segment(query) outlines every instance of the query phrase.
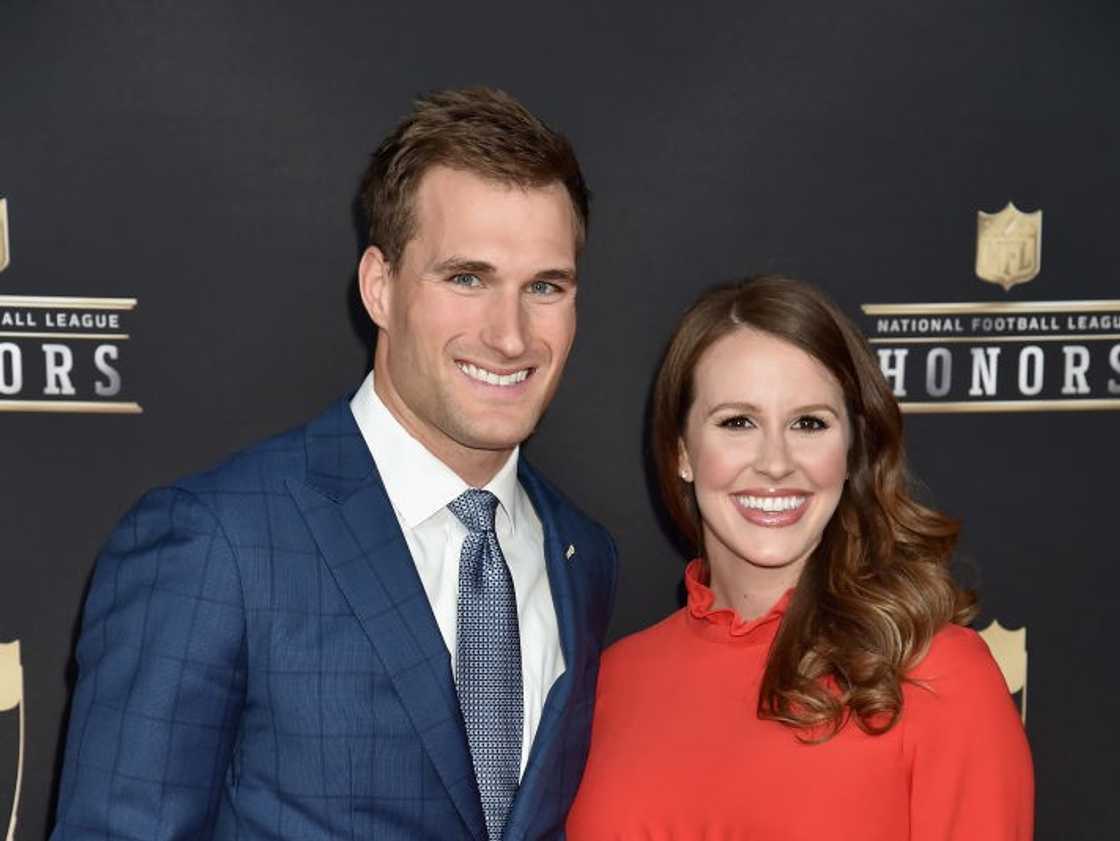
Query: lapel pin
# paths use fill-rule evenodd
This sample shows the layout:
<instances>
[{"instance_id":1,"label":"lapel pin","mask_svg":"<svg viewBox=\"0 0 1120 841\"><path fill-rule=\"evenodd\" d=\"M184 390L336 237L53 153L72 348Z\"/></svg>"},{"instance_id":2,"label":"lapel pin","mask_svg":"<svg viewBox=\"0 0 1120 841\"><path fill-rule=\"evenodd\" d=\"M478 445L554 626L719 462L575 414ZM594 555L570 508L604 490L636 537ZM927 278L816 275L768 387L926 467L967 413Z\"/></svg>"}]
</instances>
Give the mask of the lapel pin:
<instances>
[{"instance_id":1,"label":"lapel pin","mask_svg":"<svg viewBox=\"0 0 1120 841\"><path fill-rule=\"evenodd\" d=\"M569 544L565 552L565 556L566 560L570 560L575 554L575 548L573 544Z\"/></svg>"}]
</instances>

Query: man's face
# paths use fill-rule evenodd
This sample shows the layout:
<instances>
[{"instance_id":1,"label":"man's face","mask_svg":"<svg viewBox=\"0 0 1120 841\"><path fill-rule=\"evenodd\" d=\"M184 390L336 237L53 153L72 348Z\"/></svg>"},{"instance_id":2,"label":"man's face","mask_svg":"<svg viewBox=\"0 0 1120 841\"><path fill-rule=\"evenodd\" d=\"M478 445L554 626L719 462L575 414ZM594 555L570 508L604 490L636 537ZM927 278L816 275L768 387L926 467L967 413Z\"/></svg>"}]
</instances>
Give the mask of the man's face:
<instances>
[{"instance_id":1,"label":"man's face","mask_svg":"<svg viewBox=\"0 0 1120 841\"><path fill-rule=\"evenodd\" d=\"M363 300L380 331L375 358L375 383L380 397L411 434L459 473L459 464L491 453L502 456L530 435L555 391L573 339L576 321L576 226L571 202L562 184L527 189L493 182L468 172L437 166L424 174L415 195L415 235L407 244L398 266L388 266L378 248L367 249L359 271Z\"/></svg>"}]
</instances>

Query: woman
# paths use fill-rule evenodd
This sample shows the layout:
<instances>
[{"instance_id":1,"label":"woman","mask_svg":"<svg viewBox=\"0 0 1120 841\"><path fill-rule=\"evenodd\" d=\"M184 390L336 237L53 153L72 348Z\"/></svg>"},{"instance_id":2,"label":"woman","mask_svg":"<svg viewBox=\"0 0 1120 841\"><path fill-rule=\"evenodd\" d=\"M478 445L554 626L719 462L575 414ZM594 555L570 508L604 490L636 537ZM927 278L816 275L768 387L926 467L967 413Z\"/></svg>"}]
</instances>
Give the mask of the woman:
<instances>
[{"instance_id":1,"label":"woman","mask_svg":"<svg viewBox=\"0 0 1120 841\"><path fill-rule=\"evenodd\" d=\"M654 389L653 446L659 484L672 519L699 556L686 567L687 606L661 622L612 646L603 657L589 760L567 827L568 841L731 841L743 839L898 841L1023 841L1033 834L1033 783L1029 747L1007 688L982 639L963 626L976 614L974 597L955 586L946 567L959 529L952 520L915 502L907 492L899 409L857 329L815 289L795 280L765 277L708 292L687 312L671 343Z\"/></svg>"}]
</instances>

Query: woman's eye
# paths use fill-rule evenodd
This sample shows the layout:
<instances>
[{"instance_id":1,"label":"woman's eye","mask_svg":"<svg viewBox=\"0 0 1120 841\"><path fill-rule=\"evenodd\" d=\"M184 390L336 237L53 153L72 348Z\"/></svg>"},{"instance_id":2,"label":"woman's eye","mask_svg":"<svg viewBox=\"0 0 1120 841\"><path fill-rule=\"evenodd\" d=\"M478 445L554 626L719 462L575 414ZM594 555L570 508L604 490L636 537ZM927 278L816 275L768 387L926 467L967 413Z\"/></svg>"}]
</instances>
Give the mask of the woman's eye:
<instances>
[{"instance_id":1,"label":"woman's eye","mask_svg":"<svg viewBox=\"0 0 1120 841\"><path fill-rule=\"evenodd\" d=\"M823 419L813 416L803 416L794 421L794 428L799 430L813 432L820 431L828 428L828 424Z\"/></svg>"},{"instance_id":2,"label":"woman's eye","mask_svg":"<svg viewBox=\"0 0 1120 841\"><path fill-rule=\"evenodd\" d=\"M741 429L750 428L753 424L747 416L732 416L719 421L718 425L722 428L737 429Z\"/></svg>"},{"instance_id":3,"label":"woman's eye","mask_svg":"<svg viewBox=\"0 0 1120 841\"><path fill-rule=\"evenodd\" d=\"M456 285L467 287L473 287L480 286L482 281L477 275L469 273L462 273L454 275L450 278L450 282Z\"/></svg>"}]
</instances>

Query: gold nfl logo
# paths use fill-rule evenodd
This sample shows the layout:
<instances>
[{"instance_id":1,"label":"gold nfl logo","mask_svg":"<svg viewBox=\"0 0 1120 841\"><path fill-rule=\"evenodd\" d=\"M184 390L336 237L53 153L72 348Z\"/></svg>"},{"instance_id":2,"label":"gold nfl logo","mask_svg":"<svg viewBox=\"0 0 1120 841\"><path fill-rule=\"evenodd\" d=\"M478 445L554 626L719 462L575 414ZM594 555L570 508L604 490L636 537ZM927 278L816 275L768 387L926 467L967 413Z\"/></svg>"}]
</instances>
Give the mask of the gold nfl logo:
<instances>
[{"instance_id":1,"label":"gold nfl logo","mask_svg":"<svg viewBox=\"0 0 1120 841\"><path fill-rule=\"evenodd\" d=\"M12 796L12 804L5 837L6 841L14 841L17 822L17 814L20 803L26 733L26 718L24 710L23 673L20 654L20 642L18 640L0 644L0 713L19 709L19 743L14 790Z\"/></svg>"},{"instance_id":2,"label":"gold nfl logo","mask_svg":"<svg viewBox=\"0 0 1120 841\"><path fill-rule=\"evenodd\" d=\"M1027 668L1026 627L1013 630L1005 628L996 619L978 633L987 644L1001 671L1009 691L1013 695L1021 691L1020 713L1025 725L1027 716Z\"/></svg>"},{"instance_id":3,"label":"gold nfl logo","mask_svg":"<svg viewBox=\"0 0 1120 841\"><path fill-rule=\"evenodd\" d=\"M6 199L0 199L0 271L6 269L10 261L10 254L8 234L7 207Z\"/></svg>"},{"instance_id":4,"label":"gold nfl logo","mask_svg":"<svg viewBox=\"0 0 1120 841\"><path fill-rule=\"evenodd\" d=\"M1022 213L1010 201L1003 210L993 214L977 211L976 275L982 280L1000 285L1006 291L1015 285L1027 282L1038 275L1041 265L1041 239L1042 211L1038 210L1031 213Z\"/></svg>"}]
</instances>

